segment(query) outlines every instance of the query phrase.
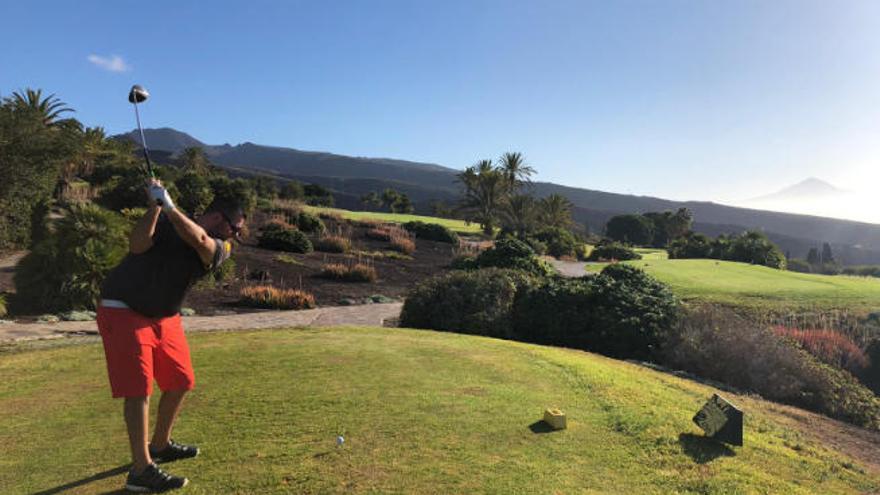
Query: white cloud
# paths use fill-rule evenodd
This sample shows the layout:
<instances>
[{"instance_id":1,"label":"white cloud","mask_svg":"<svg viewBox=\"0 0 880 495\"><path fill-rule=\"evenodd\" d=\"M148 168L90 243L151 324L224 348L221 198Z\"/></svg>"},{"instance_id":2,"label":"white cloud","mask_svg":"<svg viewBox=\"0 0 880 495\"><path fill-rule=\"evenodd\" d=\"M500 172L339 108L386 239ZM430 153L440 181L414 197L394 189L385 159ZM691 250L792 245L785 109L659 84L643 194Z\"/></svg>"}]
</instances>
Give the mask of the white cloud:
<instances>
[{"instance_id":1,"label":"white cloud","mask_svg":"<svg viewBox=\"0 0 880 495\"><path fill-rule=\"evenodd\" d=\"M121 57L117 55L113 55L109 57L106 57L94 54L90 54L87 58L89 62L105 70L112 72L126 72L130 70L130 68Z\"/></svg>"}]
</instances>

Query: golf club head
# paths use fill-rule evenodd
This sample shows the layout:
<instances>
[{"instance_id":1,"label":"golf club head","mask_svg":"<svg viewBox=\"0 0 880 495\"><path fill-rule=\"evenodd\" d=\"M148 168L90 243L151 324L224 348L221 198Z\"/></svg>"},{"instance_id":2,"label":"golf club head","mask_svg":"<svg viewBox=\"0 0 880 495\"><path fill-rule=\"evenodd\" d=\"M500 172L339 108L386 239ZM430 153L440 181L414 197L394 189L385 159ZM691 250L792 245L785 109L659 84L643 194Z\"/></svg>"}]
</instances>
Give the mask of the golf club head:
<instances>
[{"instance_id":1,"label":"golf club head","mask_svg":"<svg viewBox=\"0 0 880 495\"><path fill-rule=\"evenodd\" d=\"M146 89L139 85L134 85L131 89L128 98L129 102L134 104L143 102L148 99L149 93Z\"/></svg>"}]
</instances>

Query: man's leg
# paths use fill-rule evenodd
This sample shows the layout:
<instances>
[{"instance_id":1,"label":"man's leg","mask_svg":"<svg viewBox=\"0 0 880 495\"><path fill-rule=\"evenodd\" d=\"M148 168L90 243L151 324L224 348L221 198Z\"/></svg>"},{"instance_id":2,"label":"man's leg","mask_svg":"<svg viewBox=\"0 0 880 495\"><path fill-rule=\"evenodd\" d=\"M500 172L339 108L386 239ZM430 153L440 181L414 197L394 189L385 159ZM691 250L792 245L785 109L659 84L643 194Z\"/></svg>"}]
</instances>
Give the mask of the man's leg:
<instances>
[{"instance_id":1,"label":"man's leg","mask_svg":"<svg viewBox=\"0 0 880 495\"><path fill-rule=\"evenodd\" d=\"M182 405L187 390L169 390L163 392L159 403L156 427L150 445L155 452L164 449L169 443L173 426Z\"/></svg>"},{"instance_id":2,"label":"man's leg","mask_svg":"<svg viewBox=\"0 0 880 495\"><path fill-rule=\"evenodd\" d=\"M145 397L126 397L124 400L124 416L128 433L133 462L132 470L136 474L140 474L152 461L149 453L147 444L148 434L148 422L149 396Z\"/></svg>"}]
</instances>

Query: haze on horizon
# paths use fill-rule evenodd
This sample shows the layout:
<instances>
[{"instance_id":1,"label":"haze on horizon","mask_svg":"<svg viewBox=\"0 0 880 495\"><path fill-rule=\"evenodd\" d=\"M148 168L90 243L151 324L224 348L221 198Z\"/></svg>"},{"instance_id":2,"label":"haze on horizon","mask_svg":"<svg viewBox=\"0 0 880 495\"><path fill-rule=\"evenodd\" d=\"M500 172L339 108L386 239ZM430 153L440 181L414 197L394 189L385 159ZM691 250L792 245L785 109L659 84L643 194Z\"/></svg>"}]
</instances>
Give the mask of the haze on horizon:
<instances>
[{"instance_id":1,"label":"haze on horizon","mask_svg":"<svg viewBox=\"0 0 880 495\"><path fill-rule=\"evenodd\" d=\"M521 151L539 172L537 179L578 187L683 200L708 200L730 204L771 193L814 175L853 193L858 200L819 205L809 213L878 222L873 192L880 179L880 2L803 0L711 2L461 1L437 2L216 2L209 8L165 0L138 7L132 16L132 4L91 1L73 3L5 3L4 14L11 20L1 32L0 75L0 97L27 86L55 93L77 111L76 117L88 125L103 125L110 134L131 131L134 122L124 96L132 83L145 84L154 96L143 115L147 127L174 127L211 144L248 142L360 156L378 156L436 163L459 169L510 150Z\"/></svg>"}]
</instances>

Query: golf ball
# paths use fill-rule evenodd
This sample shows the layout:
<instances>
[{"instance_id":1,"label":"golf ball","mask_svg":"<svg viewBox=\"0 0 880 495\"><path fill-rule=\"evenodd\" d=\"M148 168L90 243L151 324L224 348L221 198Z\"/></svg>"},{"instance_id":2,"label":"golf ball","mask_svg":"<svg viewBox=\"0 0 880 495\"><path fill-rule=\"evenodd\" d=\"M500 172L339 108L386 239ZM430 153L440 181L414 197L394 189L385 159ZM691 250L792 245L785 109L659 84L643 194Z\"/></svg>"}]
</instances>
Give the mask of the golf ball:
<instances>
[{"instance_id":1,"label":"golf ball","mask_svg":"<svg viewBox=\"0 0 880 495\"><path fill-rule=\"evenodd\" d=\"M337 436L336 441L337 445L339 446L343 445L344 441L345 441L343 436L339 435L341 436Z\"/></svg>"}]
</instances>

